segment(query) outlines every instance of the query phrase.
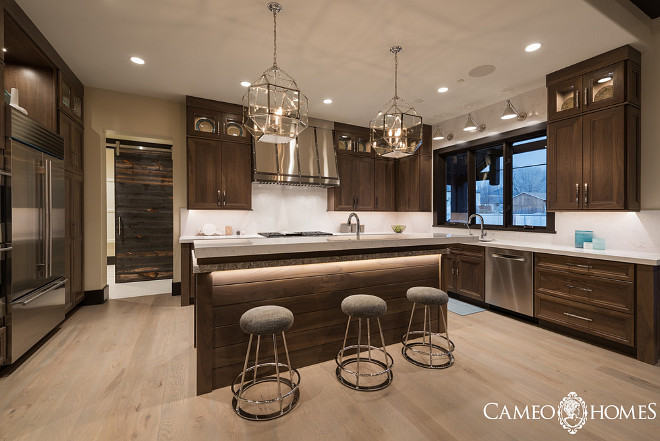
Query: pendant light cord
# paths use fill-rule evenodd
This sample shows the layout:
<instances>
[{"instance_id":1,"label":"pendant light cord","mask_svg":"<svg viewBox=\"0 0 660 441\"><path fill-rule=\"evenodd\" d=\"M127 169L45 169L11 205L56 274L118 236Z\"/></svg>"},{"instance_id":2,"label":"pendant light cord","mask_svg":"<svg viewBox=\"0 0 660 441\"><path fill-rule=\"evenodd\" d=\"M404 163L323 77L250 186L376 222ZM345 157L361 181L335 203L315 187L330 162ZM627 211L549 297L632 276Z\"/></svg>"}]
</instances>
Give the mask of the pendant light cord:
<instances>
[{"instance_id":1,"label":"pendant light cord","mask_svg":"<svg viewBox=\"0 0 660 441\"><path fill-rule=\"evenodd\" d=\"M394 52L395 58L395 79L394 96L395 104L398 97L398 51Z\"/></svg>"},{"instance_id":2,"label":"pendant light cord","mask_svg":"<svg viewBox=\"0 0 660 441\"><path fill-rule=\"evenodd\" d=\"M273 67L277 69L277 59L276 61L277 53L277 25L276 21L277 11L276 9L273 9L274 29L274 41L273 62Z\"/></svg>"}]
</instances>

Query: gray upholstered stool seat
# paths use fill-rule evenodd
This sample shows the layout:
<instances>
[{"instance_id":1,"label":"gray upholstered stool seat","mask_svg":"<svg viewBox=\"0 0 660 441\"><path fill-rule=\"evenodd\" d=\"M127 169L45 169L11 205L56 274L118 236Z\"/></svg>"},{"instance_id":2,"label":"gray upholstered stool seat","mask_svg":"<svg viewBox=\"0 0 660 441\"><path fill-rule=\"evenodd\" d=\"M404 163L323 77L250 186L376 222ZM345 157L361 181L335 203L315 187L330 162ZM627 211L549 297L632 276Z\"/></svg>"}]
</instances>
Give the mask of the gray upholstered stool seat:
<instances>
[{"instance_id":1,"label":"gray upholstered stool seat","mask_svg":"<svg viewBox=\"0 0 660 441\"><path fill-rule=\"evenodd\" d=\"M245 333L259 335L265 335L279 333L287 330L292 326L294 319L293 313L289 310L281 306L268 305L253 308L244 313L240 319L240 327Z\"/></svg>"},{"instance_id":2,"label":"gray upholstered stool seat","mask_svg":"<svg viewBox=\"0 0 660 441\"><path fill-rule=\"evenodd\" d=\"M427 305L447 305L449 298L447 293L439 289L431 287L413 287L407 290L407 299L412 302Z\"/></svg>"},{"instance_id":3,"label":"gray upholstered stool seat","mask_svg":"<svg viewBox=\"0 0 660 441\"><path fill-rule=\"evenodd\" d=\"M341 304L341 308L344 313L349 316L359 318L370 318L383 316L387 310L387 306L385 301L377 296L360 294L362 295L352 295L344 299Z\"/></svg>"}]
</instances>

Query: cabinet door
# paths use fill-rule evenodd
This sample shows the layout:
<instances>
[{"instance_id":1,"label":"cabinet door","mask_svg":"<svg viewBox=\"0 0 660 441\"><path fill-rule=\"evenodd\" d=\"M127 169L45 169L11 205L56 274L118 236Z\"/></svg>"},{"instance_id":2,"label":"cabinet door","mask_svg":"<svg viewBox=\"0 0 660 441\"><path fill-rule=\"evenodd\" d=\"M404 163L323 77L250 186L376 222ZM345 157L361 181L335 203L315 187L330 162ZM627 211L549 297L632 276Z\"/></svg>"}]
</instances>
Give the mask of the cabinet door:
<instances>
[{"instance_id":1,"label":"cabinet door","mask_svg":"<svg viewBox=\"0 0 660 441\"><path fill-rule=\"evenodd\" d=\"M73 196L72 175L69 173L65 173L65 278L69 281L66 285L65 294L65 310L68 311L73 307L73 280L74 276L73 271L73 237L74 233L73 208L74 200Z\"/></svg>"},{"instance_id":2,"label":"cabinet door","mask_svg":"<svg viewBox=\"0 0 660 441\"><path fill-rule=\"evenodd\" d=\"M548 201L547 206L549 211L581 209L583 200L580 196L582 188L582 117L577 117L548 124L548 147L547 188Z\"/></svg>"},{"instance_id":3,"label":"cabinet door","mask_svg":"<svg viewBox=\"0 0 660 441\"><path fill-rule=\"evenodd\" d=\"M74 304L78 303L84 298L83 277L84 254L83 243L83 206L84 196L83 191L84 187L82 178L78 176L74 176L72 180L72 190L73 208L72 213L73 219L72 230L72 275L73 279L72 283L72 295Z\"/></svg>"},{"instance_id":4,"label":"cabinet door","mask_svg":"<svg viewBox=\"0 0 660 441\"><path fill-rule=\"evenodd\" d=\"M398 159L397 176L396 203L396 207L398 211L419 211L420 204L419 203L420 198L419 191L419 160L420 156L414 155Z\"/></svg>"},{"instance_id":5,"label":"cabinet door","mask_svg":"<svg viewBox=\"0 0 660 441\"><path fill-rule=\"evenodd\" d=\"M189 107L187 110L187 134L190 136L211 138L218 139L221 133L221 114L215 111Z\"/></svg>"},{"instance_id":6,"label":"cabinet door","mask_svg":"<svg viewBox=\"0 0 660 441\"><path fill-rule=\"evenodd\" d=\"M251 140L251 136L243 124L241 115L223 113L221 121L222 121L220 129L222 138L228 141L235 142L242 142L249 143Z\"/></svg>"},{"instance_id":7,"label":"cabinet door","mask_svg":"<svg viewBox=\"0 0 660 441\"><path fill-rule=\"evenodd\" d=\"M462 255L457 258L456 270L457 280L457 293L463 295L479 300L484 301L485 285L485 274L484 272L485 266L483 257L475 257Z\"/></svg>"},{"instance_id":8,"label":"cabinet door","mask_svg":"<svg viewBox=\"0 0 660 441\"><path fill-rule=\"evenodd\" d=\"M188 141L188 209L217 209L221 207L222 199L222 193L220 177L221 169L221 143L218 141L190 138Z\"/></svg>"},{"instance_id":9,"label":"cabinet door","mask_svg":"<svg viewBox=\"0 0 660 441\"><path fill-rule=\"evenodd\" d=\"M374 192L375 198L374 205L374 209L378 211L395 211L395 161L391 159L381 158L376 158L374 165Z\"/></svg>"},{"instance_id":10,"label":"cabinet door","mask_svg":"<svg viewBox=\"0 0 660 441\"><path fill-rule=\"evenodd\" d=\"M334 200L334 210L343 210L347 211L355 209L356 194L354 193L353 172L353 164L354 158L349 154L337 154L337 167L340 180L340 185L332 189Z\"/></svg>"},{"instance_id":11,"label":"cabinet door","mask_svg":"<svg viewBox=\"0 0 660 441\"><path fill-rule=\"evenodd\" d=\"M548 120L550 121L558 119L577 115L581 113L583 105L582 100L582 81L580 76L572 79L564 81L548 87Z\"/></svg>"},{"instance_id":12,"label":"cabinet door","mask_svg":"<svg viewBox=\"0 0 660 441\"><path fill-rule=\"evenodd\" d=\"M72 136L72 132L74 124L73 120L67 116L64 112L60 111L59 114L59 135L63 137L64 143L64 151L65 171L74 171L75 167L74 162L74 157L71 144Z\"/></svg>"},{"instance_id":13,"label":"cabinet door","mask_svg":"<svg viewBox=\"0 0 660 441\"><path fill-rule=\"evenodd\" d=\"M251 187L252 183L251 174L252 154L251 145L231 142L223 142L221 150L222 152L221 164L222 198L222 208L226 209L241 210L251 210Z\"/></svg>"},{"instance_id":14,"label":"cabinet door","mask_svg":"<svg viewBox=\"0 0 660 441\"><path fill-rule=\"evenodd\" d=\"M432 156L428 155L421 155L419 159L419 211L426 212L432 211L432 189L433 185L432 172Z\"/></svg>"},{"instance_id":15,"label":"cabinet door","mask_svg":"<svg viewBox=\"0 0 660 441\"><path fill-rule=\"evenodd\" d=\"M457 292L456 283L455 270L456 262L451 254L444 254L441 258L441 275L442 273L441 288L446 292Z\"/></svg>"},{"instance_id":16,"label":"cabinet door","mask_svg":"<svg viewBox=\"0 0 660 441\"><path fill-rule=\"evenodd\" d=\"M71 127L71 135L70 148L72 156L72 166L71 171L78 174L83 175L83 153L84 133L84 129L78 124L74 123Z\"/></svg>"},{"instance_id":17,"label":"cabinet door","mask_svg":"<svg viewBox=\"0 0 660 441\"><path fill-rule=\"evenodd\" d=\"M357 184L354 190L356 197L356 210L374 210L374 159L371 157L358 157L353 160L353 176L358 178L353 180L353 184Z\"/></svg>"},{"instance_id":18,"label":"cabinet door","mask_svg":"<svg viewBox=\"0 0 660 441\"><path fill-rule=\"evenodd\" d=\"M585 111L594 110L600 108L617 104L623 103L625 99L625 62L622 61L615 64L589 73L583 76L584 100Z\"/></svg>"},{"instance_id":19,"label":"cabinet door","mask_svg":"<svg viewBox=\"0 0 660 441\"><path fill-rule=\"evenodd\" d=\"M624 128L625 120L625 107L618 107L583 115L583 146L584 208L591 210L618 209L625 209L625 147Z\"/></svg>"}]
</instances>

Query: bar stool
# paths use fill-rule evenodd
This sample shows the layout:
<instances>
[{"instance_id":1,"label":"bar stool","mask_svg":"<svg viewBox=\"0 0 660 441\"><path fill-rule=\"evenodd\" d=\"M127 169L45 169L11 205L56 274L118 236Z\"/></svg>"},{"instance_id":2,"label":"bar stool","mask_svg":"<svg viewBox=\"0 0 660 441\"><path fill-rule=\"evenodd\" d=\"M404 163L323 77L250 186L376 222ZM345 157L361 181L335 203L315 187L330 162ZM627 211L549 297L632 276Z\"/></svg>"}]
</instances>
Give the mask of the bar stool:
<instances>
[{"instance_id":1,"label":"bar stool","mask_svg":"<svg viewBox=\"0 0 660 441\"><path fill-rule=\"evenodd\" d=\"M402 352L403 357L411 363L425 368L438 369L447 368L453 365L455 344L449 339L447 324L443 312L443 306L447 306L449 298L447 293L439 289L430 287L413 287L407 290L407 297L413 304L407 333L403 335L402 340L403 345ZM423 330L410 331L417 302L424 305L424 320ZM437 333L433 333L431 329L431 307L438 305L439 320L438 329L440 325L440 316L444 325L445 335L441 334L439 328ZM446 347L432 342L432 337L443 340ZM413 359L408 351L418 354L424 361ZM421 334L422 342L409 343L410 339L419 338ZM436 358L444 359L446 357L446 361L442 363L436 363ZM429 357L426 363L425 357ZM425 341L428 336L428 343Z\"/></svg>"},{"instance_id":2,"label":"bar stool","mask_svg":"<svg viewBox=\"0 0 660 441\"><path fill-rule=\"evenodd\" d=\"M293 325L294 317L291 311L279 306L261 306L250 309L240 317L240 327L246 333L250 334L243 372L238 375L232 383L231 388L233 395L232 405L236 413L241 417L249 420L258 421L275 419L288 413L295 407L299 400L300 392L299 388L300 376L297 370L292 368L290 360L284 331L289 329ZM274 358L274 362L259 363L259 353L261 337L272 335ZM287 364L280 363L278 356L277 333L281 333ZM248 368L248 364L253 335L257 335L257 339L254 365ZM268 396L274 393L267 390L269 383L277 383L277 394L271 398ZM284 367L288 372L288 378L281 376L281 371ZM244 407L258 408L259 413L248 411ZM273 410L273 404L279 404L279 410ZM267 373L259 379L258 371ZM282 386L289 391L283 394ZM251 379L246 379L247 374L251 374ZM275 375L271 374L274 367ZM255 389L265 389L259 392ZM254 388L260 384L260 388Z\"/></svg>"},{"instance_id":3,"label":"bar stool","mask_svg":"<svg viewBox=\"0 0 660 441\"><path fill-rule=\"evenodd\" d=\"M378 297L370 295L352 295L342 300L341 309L348 317L347 325L342 349L338 353L335 359L337 365L336 375L340 383L349 388L362 391L373 391L383 389L391 384L393 377L392 369L394 362L392 358L387 352L382 330L379 318L384 315L387 309L386 302ZM370 326L369 318L376 318L379 330L382 347L371 346ZM346 346L350 324L352 318L358 318L358 330L357 345ZM367 345L361 344L362 324L362 319L366 319L367 329ZM385 376L384 380L377 384L364 384L366 378L375 378ZM354 382L345 378L341 373L346 373L356 377ZM345 357L345 351L355 349L356 353L352 356ZM375 367L377 372L363 372L367 367ZM369 356L365 359L361 354L365 349ZM346 366L356 364L355 370L350 370ZM372 356L372 350L377 353ZM364 377L363 384L359 382Z\"/></svg>"}]
</instances>

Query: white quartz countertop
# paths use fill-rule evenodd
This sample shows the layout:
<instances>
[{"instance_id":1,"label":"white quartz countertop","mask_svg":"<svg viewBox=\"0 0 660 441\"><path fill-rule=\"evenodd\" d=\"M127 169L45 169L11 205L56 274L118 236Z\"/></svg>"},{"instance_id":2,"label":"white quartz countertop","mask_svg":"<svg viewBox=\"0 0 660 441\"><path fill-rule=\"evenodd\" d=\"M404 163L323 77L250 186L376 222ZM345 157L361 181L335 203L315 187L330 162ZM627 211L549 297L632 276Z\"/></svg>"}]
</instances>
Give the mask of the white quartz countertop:
<instances>
[{"instance_id":1,"label":"white quartz countertop","mask_svg":"<svg viewBox=\"0 0 660 441\"><path fill-rule=\"evenodd\" d=\"M362 234L358 241L355 234L340 234L332 236L268 238L258 236L237 236L209 239L193 240L196 259L223 257L229 257L274 254L301 253L314 252L390 248L441 245L456 243L476 243L477 237L462 235L432 233L424 234Z\"/></svg>"},{"instance_id":2,"label":"white quartz countertop","mask_svg":"<svg viewBox=\"0 0 660 441\"><path fill-rule=\"evenodd\" d=\"M514 241L502 241L497 239L490 242L475 242L474 244L486 247L501 248L523 251L527 251L576 257L597 259L646 265L656 266L660 265L660 253L654 253L634 251L614 250L596 250L582 249L564 245L541 244L532 242Z\"/></svg>"},{"instance_id":3,"label":"white quartz countertop","mask_svg":"<svg viewBox=\"0 0 660 441\"><path fill-rule=\"evenodd\" d=\"M355 233L335 233L335 236L274 238L268 239L258 235L222 236L181 236L179 243L194 243L197 257L213 257L296 252L306 252L347 249L362 249L422 245L461 243L467 242L484 247L503 248L515 250L588 258L655 266L660 266L660 253L619 250L595 250L581 249L566 245L542 244L535 242L495 240L490 242L478 242L476 236L470 237L466 235L419 234L363 233L359 242L355 240ZM241 247L232 254L231 249L235 247ZM215 253L215 248L223 248ZM244 247L250 247L251 253Z\"/></svg>"}]
</instances>

